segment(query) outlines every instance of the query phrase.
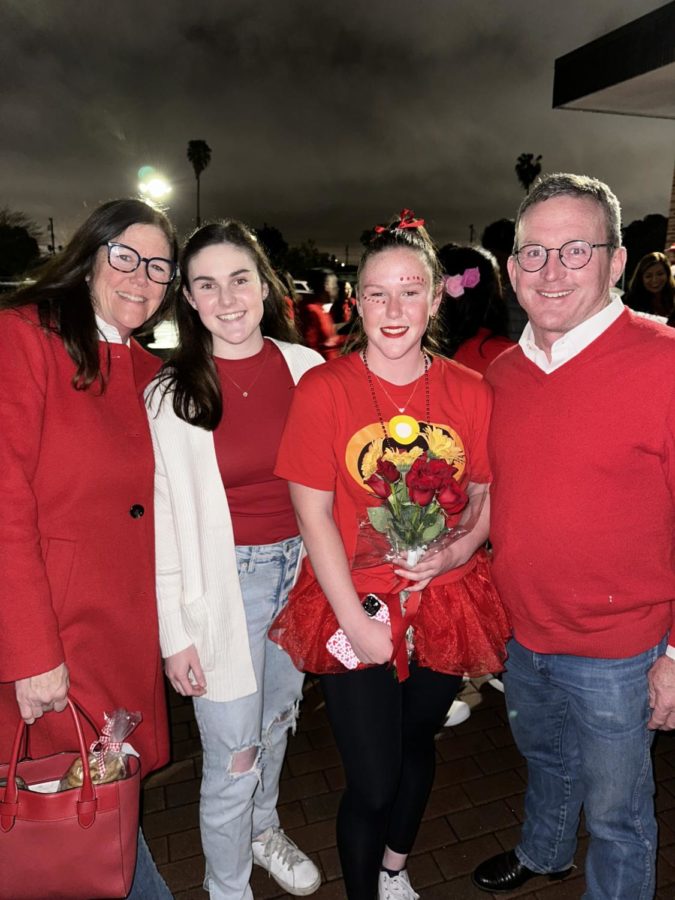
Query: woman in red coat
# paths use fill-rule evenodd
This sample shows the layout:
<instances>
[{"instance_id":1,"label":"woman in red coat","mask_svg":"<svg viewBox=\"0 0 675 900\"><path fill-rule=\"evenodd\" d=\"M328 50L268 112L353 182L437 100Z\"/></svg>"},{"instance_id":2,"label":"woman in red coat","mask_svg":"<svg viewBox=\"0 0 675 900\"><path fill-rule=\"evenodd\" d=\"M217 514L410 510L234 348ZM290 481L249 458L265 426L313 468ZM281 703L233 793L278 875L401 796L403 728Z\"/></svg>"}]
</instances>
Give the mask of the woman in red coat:
<instances>
[{"instance_id":1,"label":"woman in red coat","mask_svg":"<svg viewBox=\"0 0 675 900\"><path fill-rule=\"evenodd\" d=\"M69 714L59 714L70 691L100 729L104 713L121 707L142 713L142 720L131 737L145 775L168 761L168 737L154 588L153 453L142 395L159 362L130 338L133 332L160 319L175 272L176 243L173 229L165 216L137 199L106 202L87 219L68 244L31 286L4 301L0 313L0 561L0 635L0 760L6 760L20 714L29 725L32 757L71 748L74 736ZM143 897L171 896L155 870L157 886ZM143 844L135 881L145 878L146 849Z\"/></svg>"}]
</instances>

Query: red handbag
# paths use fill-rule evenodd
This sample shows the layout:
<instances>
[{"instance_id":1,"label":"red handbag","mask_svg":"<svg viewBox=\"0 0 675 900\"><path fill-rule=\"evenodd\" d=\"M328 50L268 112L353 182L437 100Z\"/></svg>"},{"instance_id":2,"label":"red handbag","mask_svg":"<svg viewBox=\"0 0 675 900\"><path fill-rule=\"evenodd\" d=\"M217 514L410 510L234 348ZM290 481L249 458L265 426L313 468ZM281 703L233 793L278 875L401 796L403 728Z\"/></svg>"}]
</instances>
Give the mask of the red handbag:
<instances>
[{"instance_id":1,"label":"red handbag","mask_svg":"<svg viewBox=\"0 0 675 900\"><path fill-rule=\"evenodd\" d=\"M78 711L70 699L68 703L77 735L79 750L59 753L37 759L18 759L26 726L23 721L19 722L9 764L0 765L0 779L7 779L6 785L0 788L0 900L97 900L101 898L124 898L130 890L135 870L138 834L140 767L137 757L127 756L127 775L125 779L104 784L93 785L88 764L83 766L84 781L81 787L54 793L43 793L17 788L15 777L19 774L28 786L61 779L77 757L87 760L88 755Z\"/></svg>"}]
</instances>

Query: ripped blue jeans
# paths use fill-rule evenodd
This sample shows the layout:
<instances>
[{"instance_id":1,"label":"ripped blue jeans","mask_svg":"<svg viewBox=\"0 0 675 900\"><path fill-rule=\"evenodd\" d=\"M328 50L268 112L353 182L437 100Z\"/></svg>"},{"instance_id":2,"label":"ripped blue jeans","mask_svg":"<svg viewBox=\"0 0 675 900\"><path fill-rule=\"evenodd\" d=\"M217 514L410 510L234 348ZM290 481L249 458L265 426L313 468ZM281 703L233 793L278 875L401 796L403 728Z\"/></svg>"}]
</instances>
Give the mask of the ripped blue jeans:
<instances>
[{"instance_id":1,"label":"ripped blue jeans","mask_svg":"<svg viewBox=\"0 0 675 900\"><path fill-rule=\"evenodd\" d=\"M249 882L252 866L251 840L269 828L280 824L277 812L278 786L286 749L288 730L294 728L304 675L296 670L287 654L267 638L270 623L285 603L294 578L300 547L300 538L292 538L275 544L236 547L236 556L247 621L248 638L258 689L254 694L230 702L215 702L199 697L193 701L203 749L203 767L200 808L201 838L207 865L204 886L213 900L252 900Z\"/></svg>"}]
</instances>

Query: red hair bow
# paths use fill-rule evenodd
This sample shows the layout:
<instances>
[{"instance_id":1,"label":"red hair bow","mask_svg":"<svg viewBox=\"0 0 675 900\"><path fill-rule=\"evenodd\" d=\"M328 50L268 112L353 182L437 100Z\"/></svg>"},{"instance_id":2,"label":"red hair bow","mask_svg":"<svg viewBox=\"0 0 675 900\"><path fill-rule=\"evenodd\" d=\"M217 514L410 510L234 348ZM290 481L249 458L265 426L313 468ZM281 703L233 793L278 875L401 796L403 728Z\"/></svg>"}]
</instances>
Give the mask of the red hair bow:
<instances>
[{"instance_id":1,"label":"red hair bow","mask_svg":"<svg viewBox=\"0 0 675 900\"><path fill-rule=\"evenodd\" d=\"M414 218L413 211L404 207L399 215L398 221L394 222L387 226L379 225L374 227L375 234L381 234L387 231L393 232L400 229L418 228L424 226L425 220L421 218Z\"/></svg>"},{"instance_id":2,"label":"red hair bow","mask_svg":"<svg viewBox=\"0 0 675 900\"><path fill-rule=\"evenodd\" d=\"M421 218L415 218L411 209L403 209L400 214L400 220L397 227L402 229L407 228L416 228L424 226L425 220Z\"/></svg>"}]
</instances>

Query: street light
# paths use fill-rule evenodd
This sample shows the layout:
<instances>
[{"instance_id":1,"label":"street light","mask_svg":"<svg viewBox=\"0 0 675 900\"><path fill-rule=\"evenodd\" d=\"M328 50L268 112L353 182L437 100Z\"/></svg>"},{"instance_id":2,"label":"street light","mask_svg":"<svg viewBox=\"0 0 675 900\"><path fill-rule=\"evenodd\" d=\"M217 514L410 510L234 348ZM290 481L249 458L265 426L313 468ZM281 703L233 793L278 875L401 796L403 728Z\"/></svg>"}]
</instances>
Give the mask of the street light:
<instances>
[{"instance_id":1,"label":"street light","mask_svg":"<svg viewBox=\"0 0 675 900\"><path fill-rule=\"evenodd\" d=\"M152 166L145 166L138 170L139 183L138 188L141 198L152 205L165 202L172 189L168 181L158 172Z\"/></svg>"},{"instance_id":2,"label":"street light","mask_svg":"<svg viewBox=\"0 0 675 900\"><path fill-rule=\"evenodd\" d=\"M139 189L142 195L154 201L161 201L168 196L171 191L171 187L167 181L161 177L153 177L150 181L139 183Z\"/></svg>"}]
</instances>

